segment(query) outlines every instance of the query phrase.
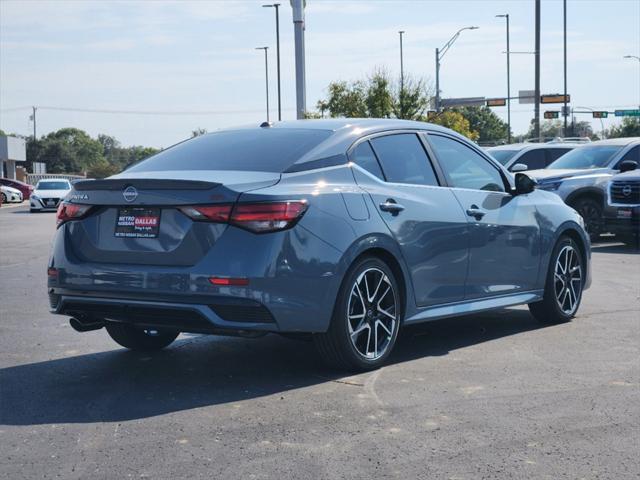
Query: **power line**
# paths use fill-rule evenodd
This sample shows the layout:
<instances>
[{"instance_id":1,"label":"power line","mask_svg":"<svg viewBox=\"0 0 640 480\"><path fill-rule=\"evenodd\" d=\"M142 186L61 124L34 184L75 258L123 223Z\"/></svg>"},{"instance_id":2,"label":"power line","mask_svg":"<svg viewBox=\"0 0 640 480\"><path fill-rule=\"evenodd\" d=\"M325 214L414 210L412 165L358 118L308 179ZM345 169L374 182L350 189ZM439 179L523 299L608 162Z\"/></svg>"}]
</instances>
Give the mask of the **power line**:
<instances>
[{"instance_id":1,"label":"power line","mask_svg":"<svg viewBox=\"0 0 640 480\"><path fill-rule=\"evenodd\" d=\"M210 110L188 111L161 111L139 110L126 110L104 109L70 107L48 106L37 106L38 110L61 111L87 113L116 114L131 115L166 115L170 116L177 115L217 115L240 114L246 114L263 113L258 110ZM0 112L7 112L32 109L32 106L26 106L24 107L17 107L0 109ZM294 111L294 109L283 109L286 111Z\"/></svg>"}]
</instances>

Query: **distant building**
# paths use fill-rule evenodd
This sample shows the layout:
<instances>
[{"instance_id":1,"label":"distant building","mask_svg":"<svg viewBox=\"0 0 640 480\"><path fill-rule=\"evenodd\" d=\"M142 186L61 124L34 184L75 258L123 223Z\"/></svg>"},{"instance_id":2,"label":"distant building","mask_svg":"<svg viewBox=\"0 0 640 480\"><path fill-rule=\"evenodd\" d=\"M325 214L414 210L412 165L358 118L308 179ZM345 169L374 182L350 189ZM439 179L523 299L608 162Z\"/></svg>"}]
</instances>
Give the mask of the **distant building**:
<instances>
[{"instance_id":1,"label":"distant building","mask_svg":"<svg viewBox=\"0 0 640 480\"><path fill-rule=\"evenodd\" d=\"M26 162L26 144L24 139L11 136L0 136L0 176L11 179L16 179L16 162Z\"/></svg>"}]
</instances>

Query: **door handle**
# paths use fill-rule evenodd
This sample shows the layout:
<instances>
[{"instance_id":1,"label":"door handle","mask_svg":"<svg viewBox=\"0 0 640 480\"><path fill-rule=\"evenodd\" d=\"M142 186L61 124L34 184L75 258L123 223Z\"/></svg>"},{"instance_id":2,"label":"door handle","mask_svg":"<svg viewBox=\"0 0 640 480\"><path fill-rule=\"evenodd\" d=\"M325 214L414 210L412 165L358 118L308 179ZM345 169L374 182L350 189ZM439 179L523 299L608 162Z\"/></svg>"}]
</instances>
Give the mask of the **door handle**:
<instances>
[{"instance_id":1,"label":"door handle","mask_svg":"<svg viewBox=\"0 0 640 480\"><path fill-rule=\"evenodd\" d=\"M481 220L484 216L486 212L483 211L476 206L478 205L471 205L471 207L465 211L468 216L474 217L477 220Z\"/></svg>"},{"instance_id":2,"label":"door handle","mask_svg":"<svg viewBox=\"0 0 640 480\"><path fill-rule=\"evenodd\" d=\"M384 202L379 205L379 208L383 211L393 213L391 214L396 215L405 209L404 205L398 204L394 199L390 198Z\"/></svg>"}]
</instances>

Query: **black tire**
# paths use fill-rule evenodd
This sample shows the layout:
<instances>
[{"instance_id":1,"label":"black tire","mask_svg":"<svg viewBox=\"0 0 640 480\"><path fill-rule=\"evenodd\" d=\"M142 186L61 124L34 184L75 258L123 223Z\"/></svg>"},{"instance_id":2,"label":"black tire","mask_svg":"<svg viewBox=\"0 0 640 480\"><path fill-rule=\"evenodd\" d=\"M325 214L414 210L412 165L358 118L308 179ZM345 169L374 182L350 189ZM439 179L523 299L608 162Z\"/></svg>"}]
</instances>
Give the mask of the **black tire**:
<instances>
[{"instance_id":1,"label":"black tire","mask_svg":"<svg viewBox=\"0 0 640 480\"><path fill-rule=\"evenodd\" d=\"M528 305L530 311L537 320L545 324L556 324L568 322L574 317L580 306L585 277L584 259L581 250L573 239L564 236L559 239L553 251L547 273L543 300ZM574 260L579 267L579 282L574 273L564 274L561 270L556 272L558 263L571 273ZM565 258L563 255L568 251L573 251L566 267Z\"/></svg>"},{"instance_id":2,"label":"black tire","mask_svg":"<svg viewBox=\"0 0 640 480\"><path fill-rule=\"evenodd\" d=\"M604 227L603 212L603 207L602 202L594 198L585 197L577 200L572 206L583 218L585 223L585 229L589 235L592 241L596 241L603 232Z\"/></svg>"},{"instance_id":3,"label":"black tire","mask_svg":"<svg viewBox=\"0 0 640 480\"><path fill-rule=\"evenodd\" d=\"M179 334L180 332L164 330L146 330L134 327L128 324L114 323L112 322L105 325L107 331L113 340L120 345L131 350L142 351L150 351L159 350L171 344Z\"/></svg>"},{"instance_id":4,"label":"black tire","mask_svg":"<svg viewBox=\"0 0 640 480\"><path fill-rule=\"evenodd\" d=\"M1 201L3 204L7 203L7 198L5 194L4 193L0 193L1 197Z\"/></svg>"},{"instance_id":5,"label":"black tire","mask_svg":"<svg viewBox=\"0 0 640 480\"><path fill-rule=\"evenodd\" d=\"M351 266L344 279L337 298L330 326L326 333L314 334L313 341L324 362L331 367L350 371L364 371L378 368L383 365L394 347L402 320L401 298L398 284L391 269L380 259L373 257L363 257ZM375 290L372 297L367 293L356 295L357 289L369 282L377 284L378 289L372 286L368 290ZM365 341L365 330L368 334Z\"/></svg>"}]
</instances>

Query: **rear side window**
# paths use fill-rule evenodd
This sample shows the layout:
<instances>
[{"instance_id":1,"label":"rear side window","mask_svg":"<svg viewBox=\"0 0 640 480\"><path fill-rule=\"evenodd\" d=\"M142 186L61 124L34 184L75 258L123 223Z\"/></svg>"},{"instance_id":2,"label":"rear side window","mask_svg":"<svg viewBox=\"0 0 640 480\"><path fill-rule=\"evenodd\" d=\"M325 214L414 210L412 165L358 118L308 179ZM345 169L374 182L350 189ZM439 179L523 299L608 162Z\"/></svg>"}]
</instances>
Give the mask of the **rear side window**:
<instances>
[{"instance_id":1,"label":"rear side window","mask_svg":"<svg viewBox=\"0 0 640 480\"><path fill-rule=\"evenodd\" d=\"M330 130L261 128L242 130L217 132L200 136L173 146L131 167L127 171L132 172L189 170L222 170L257 171L281 173L322 142L333 134Z\"/></svg>"},{"instance_id":2,"label":"rear side window","mask_svg":"<svg viewBox=\"0 0 640 480\"><path fill-rule=\"evenodd\" d=\"M545 151L542 149L535 149L524 153L520 158L515 161L516 164L523 164L527 166L529 170L541 169L545 168L547 164L546 159Z\"/></svg>"},{"instance_id":3,"label":"rear side window","mask_svg":"<svg viewBox=\"0 0 640 480\"><path fill-rule=\"evenodd\" d=\"M372 139L371 142L383 169L386 178L388 182L438 186L438 182L435 173L428 157L421 143L416 134L395 134Z\"/></svg>"},{"instance_id":4,"label":"rear side window","mask_svg":"<svg viewBox=\"0 0 640 480\"><path fill-rule=\"evenodd\" d=\"M353 151L351 155L351 160L358 165L373 175L384 181L384 176L374 153L368 141L366 141L359 144Z\"/></svg>"}]
</instances>

